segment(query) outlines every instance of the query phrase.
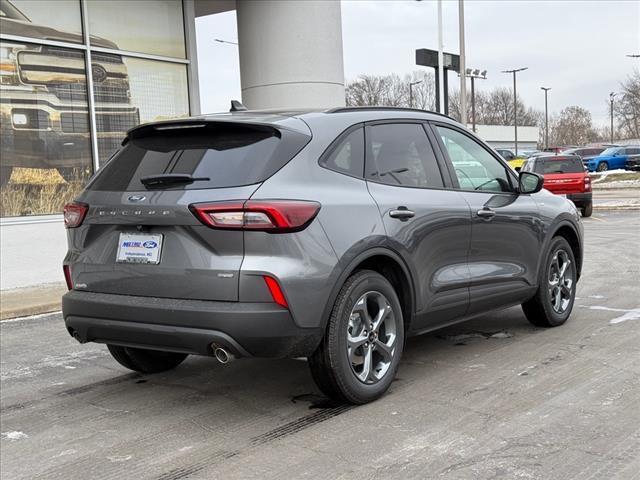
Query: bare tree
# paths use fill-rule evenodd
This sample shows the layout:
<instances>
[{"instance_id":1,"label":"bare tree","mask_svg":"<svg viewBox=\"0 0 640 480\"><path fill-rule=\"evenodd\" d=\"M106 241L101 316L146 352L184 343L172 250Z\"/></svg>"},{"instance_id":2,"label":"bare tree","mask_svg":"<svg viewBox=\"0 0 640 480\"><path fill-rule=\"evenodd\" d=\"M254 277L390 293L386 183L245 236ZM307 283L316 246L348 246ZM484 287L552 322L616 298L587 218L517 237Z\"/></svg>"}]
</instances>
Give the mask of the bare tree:
<instances>
[{"instance_id":1,"label":"bare tree","mask_svg":"<svg viewBox=\"0 0 640 480\"><path fill-rule=\"evenodd\" d=\"M503 87L499 87L489 92L475 92L475 102L476 124L497 125L514 125L513 107L513 95L512 90ZM541 125L540 120L542 116L540 112L531 108L527 108L519 95L517 101L518 124L523 126L534 125ZM454 91L449 98L449 114L454 118L460 120L459 91Z\"/></svg>"},{"instance_id":2,"label":"bare tree","mask_svg":"<svg viewBox=\"0 0 640 480\"><path fill-rule=\"evenodd\" d=\"M406 75L402 78L395 74L383 76L362 75L346 85L346 105L351 106L368 106L373 105L388 106L409 107L410 100L409 89L409 83L420 81L422 82L412 86L413 107L424 109L432 109L435 102L435 92L433 76L430 72L416 71L409 75Z\"/></svg>"},{"instance_id":3,"label":"bare tree","mask_svg":"<svg viewBox=\"0 0 640 480\"><path fill-rule=\"evenodd\" d=\"M635 70L625 81L621 82L621 94L617 96L614 105L614 114L617 120L618 134L621 138L640 138L640 70Z\"/></svg>"},{"instance_id":4,"label":"bare tree","mask_svg":"<svg viewBox=\"0 0 640 480\"><path fill-rule=\"evenodd\" d=\"M593 124L590 112L583 108L578 106L569 106L562 110L559 115L554 115L550 118L549 125L549 140L552 145L583 145L599 139L599 134Z\"/></svg>"}]
</instances>

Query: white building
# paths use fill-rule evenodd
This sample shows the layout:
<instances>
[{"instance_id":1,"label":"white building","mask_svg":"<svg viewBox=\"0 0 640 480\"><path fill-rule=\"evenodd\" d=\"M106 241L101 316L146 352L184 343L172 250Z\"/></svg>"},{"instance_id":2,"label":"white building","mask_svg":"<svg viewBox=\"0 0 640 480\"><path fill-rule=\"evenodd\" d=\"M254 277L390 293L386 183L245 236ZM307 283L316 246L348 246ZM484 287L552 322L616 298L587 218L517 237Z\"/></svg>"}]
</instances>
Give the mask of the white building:
<instances>
[{"instance_id":1,"label":"white building","mask_svg":"<svg viewBox=\"0 0 640 480\"><path fill-rule=\"evenodd\" d=\"M503 148L514 149L515 143L515 131L513 126L491 125L476 125L476 134L485 141L495 148ZM517 130L518 138L518 151L531 150L536 150L539 139L540 131L539 127L535 126L518 126Z\"/></svg>"}]
</instances>

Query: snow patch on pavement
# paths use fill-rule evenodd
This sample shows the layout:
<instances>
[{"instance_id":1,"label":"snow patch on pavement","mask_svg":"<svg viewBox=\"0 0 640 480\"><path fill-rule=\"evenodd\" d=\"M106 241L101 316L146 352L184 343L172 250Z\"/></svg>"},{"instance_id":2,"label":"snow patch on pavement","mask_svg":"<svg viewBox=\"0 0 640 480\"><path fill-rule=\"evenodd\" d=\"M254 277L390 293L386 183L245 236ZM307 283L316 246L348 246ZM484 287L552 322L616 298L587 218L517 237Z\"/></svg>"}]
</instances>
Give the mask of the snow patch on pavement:
<instances>
[{"instance_id":1,"label":"snow patch on pavement","mask_svg":"<svg viewBox=\"0 0 640 480\"><path fill-rule=\"evenodd\" d=\"M41 372L46 369L54 368L75 369L83 363L102 358L109 355L107 351L101 350L84 350L63 355L51 355L43 357L40 361L30 366L24 366L18 365L11 367L3 365L3 369L0 372L0 379L5 380L12 380L37 376Z\"/></svg>"},{"instance_id":2,"label":"snow patch on pavement","mask_svg":"<svg viewBox=\"0 0 640 480\"><path fill-rule=\"evenodd\" d=\"M8 432L4 432L0 434L2 437L12 441L28 438L28 435L23 432L19 431L10 431Z\"/></svg>"},{"instance_id":3,"label":"snow patch on pavement","mask_svg":"<svg viewBox=\"0 0 640 480\"><path fill-rule=\"evenodd\" d=\"M586 307L592 310L598 310L616 312L622 312L622 315L610 320L608 324L612 325L624 322L630 320L640 320L640 308L630 309L621 309L595 305L597 306L588 306Z\"/></svg>"},{"instance_id":4,"label":"snow patch on pavement","mask_svg":"<svg viewBox=\"0 0 640 480\"><path fill-rule=\"evenodd\" d=\"M111 462L116 463L124 462L130 460L132 457L132 455L123 455L119 456L110 456L106 458Z\"/></svg>"}]
</instances>

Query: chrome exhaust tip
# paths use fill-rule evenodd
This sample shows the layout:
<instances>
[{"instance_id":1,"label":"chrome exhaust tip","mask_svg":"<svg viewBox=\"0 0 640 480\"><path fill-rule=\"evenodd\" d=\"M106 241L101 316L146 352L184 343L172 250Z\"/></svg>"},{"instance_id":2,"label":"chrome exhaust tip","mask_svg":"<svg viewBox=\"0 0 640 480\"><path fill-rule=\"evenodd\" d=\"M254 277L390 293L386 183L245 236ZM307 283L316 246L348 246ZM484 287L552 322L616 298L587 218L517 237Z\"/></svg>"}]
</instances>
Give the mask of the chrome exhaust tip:
<instances>
[{"instance_id":1,"label":"chrome exhaust tip","mask_svg":"<svg viewBox=\"0 0 640 480\"><path fill-rule=\"evenodd\" d=\"M224 348L214 344L212 346L215 357L218 362L222 364L226 364L230 362L235 359L234 355L229 352Z\"/></svg>"}]
</instances>

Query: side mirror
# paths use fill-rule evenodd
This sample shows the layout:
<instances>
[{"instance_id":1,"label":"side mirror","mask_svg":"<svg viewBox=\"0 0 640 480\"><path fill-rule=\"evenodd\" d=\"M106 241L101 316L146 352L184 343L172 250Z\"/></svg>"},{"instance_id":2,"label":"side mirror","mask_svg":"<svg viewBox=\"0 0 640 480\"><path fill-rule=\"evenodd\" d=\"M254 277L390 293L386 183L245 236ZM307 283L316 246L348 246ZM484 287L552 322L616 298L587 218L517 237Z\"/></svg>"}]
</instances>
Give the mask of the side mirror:
<instances>
[{"instance_id":1,"label":"side mirror","mask_svg":"<svg viewBox=\"0 0 640 480\"><path fill-rule=\"evenodd\" d=\"M542 176L532 172L525 172L521 171L519 174L519 192L523 194L531 194L539 192L543 188L544 179Z\"/></svg>"}]
</instances>

